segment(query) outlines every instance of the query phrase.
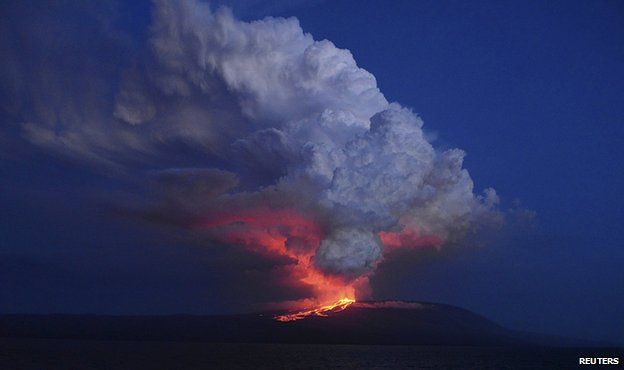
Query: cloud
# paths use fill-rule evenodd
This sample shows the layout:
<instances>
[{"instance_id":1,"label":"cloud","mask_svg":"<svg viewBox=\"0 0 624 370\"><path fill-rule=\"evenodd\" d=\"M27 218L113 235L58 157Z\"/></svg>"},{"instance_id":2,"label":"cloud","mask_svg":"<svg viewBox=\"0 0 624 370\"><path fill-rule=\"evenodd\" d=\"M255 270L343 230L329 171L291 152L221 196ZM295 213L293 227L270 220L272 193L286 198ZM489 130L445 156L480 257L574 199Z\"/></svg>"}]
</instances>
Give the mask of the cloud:
<instances>
[{"instance_id":1,"label":"cloud","mask_svg":"<svg viewBox=\"0 0 624 370\"><path fill-rule=\"evenodd\" d=\"M423 132L423 121L412 110L386 100L371 73L358 67L351 53L326 40L317 41L302 30L296 18L268 18L251 22L240 21L225 7L214 12L207 3L193 0L175 1L154 1L148 41L119 66L106 59L104 71L81 64L74 74L59 69L62 61L54 60L39 70L46 75L21 81L11 72L11 91L24 91L31 108L13 109L11 114L20 125L24 136L33 144L95 166L120 168L119 176L142 180L148 189L129 208L138 217L187 227L222 243L241 244L256 252L263 250L290 260L290 278L311 285L318 296L329 290L344 295L371 275L388 249L446 245L461 240L465 234L483 224L500 222L497 193L489 188L481 195L475 194L469 173L463 167L464 152L458 149L440 151L433 147ZM64 90L61 77L68 73L76 85ZM38 99L42 90L46 99Z\"/></svg>"},{"instance_id":2,"label":"cloud","mask_svg":"<svg viewBox=\"0 0 624 370\"><path fill-rule=\"evenodd\" d=\"M315 256L315 264L322 269L328 271L336 273L354 276L359 276L373 269L381 256L381 244L376 235L369 231L357 229L335 229L327 238L322 241Z\"/></svg>"}]
</instances>

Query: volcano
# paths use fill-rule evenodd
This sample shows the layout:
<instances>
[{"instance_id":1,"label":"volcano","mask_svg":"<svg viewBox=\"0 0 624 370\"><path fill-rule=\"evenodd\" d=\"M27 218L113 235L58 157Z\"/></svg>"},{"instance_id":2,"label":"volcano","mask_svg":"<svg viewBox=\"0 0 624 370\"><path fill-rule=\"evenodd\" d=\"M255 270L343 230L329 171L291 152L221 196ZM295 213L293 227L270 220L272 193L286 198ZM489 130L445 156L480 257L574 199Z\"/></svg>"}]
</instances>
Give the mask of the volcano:
<instances>
[{"instance_id":1,"label":"volcano","mask_svg":"<svg viewBox=\"0 0 624 370\"><path fill-rule=\"evenodd\" d=\"M291 343L453 345L472 346L520 346L538 344L565 345L560 339L522 333L507 329L479 315L464 309L450 305L419 302L391 301L355 302L319 314L311 314L295 320L286 321L278 319L287 312L266 312L251 314L199 316L194 315L139 316L63 315L0 315L0 337L119 340L189 341L247 343Z\"/></svg>"}]
</instances>

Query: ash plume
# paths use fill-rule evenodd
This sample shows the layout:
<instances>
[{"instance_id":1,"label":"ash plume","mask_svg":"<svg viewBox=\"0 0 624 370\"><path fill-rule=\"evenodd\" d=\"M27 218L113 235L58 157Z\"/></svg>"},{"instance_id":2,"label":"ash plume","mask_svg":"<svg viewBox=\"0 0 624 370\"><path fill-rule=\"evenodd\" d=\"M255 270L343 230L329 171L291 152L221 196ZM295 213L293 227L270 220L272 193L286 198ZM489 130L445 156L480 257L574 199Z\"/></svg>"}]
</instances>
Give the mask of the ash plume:
<instances>
[{"instance_id":1,"label":"ash plume","mask_svg":"<svg viewBox=\"0 0 624 370\"><path fill-rule=\"evenodd\" d=\"M387 252L395 248L439 247L460 241L470 231L486 223L499 222L498 197L492 188L477 195L468 171L462 167L465 153L458 149L441 151L433 147L423 132L423 121L411 109L387 101L370 72L358 67L350 52L304 32L295 18L268 18L251 22L238 21L226 7L213 11L208 4L196 0L154 2L148 41L121 70L87 76L86 80L103 84L114 75L117 82L109 104L79 104L81 99L91 101L91 94L81 94L81 81L51 101L42 98L37 112L20 113L22 134L31 142L78 161L88 162L120 176L145 179L151 190L147 197L133 206L138 216L192 229L222 243L242 245L257 253L272 253L290 259L289 277L314 287L311 295L317 298L365 293L366 281ZM40 80L31 80L22 89L27 94L40 88ZM58 104L59 99L71 102L67 105Z\"/></svg>"}]
</instances>

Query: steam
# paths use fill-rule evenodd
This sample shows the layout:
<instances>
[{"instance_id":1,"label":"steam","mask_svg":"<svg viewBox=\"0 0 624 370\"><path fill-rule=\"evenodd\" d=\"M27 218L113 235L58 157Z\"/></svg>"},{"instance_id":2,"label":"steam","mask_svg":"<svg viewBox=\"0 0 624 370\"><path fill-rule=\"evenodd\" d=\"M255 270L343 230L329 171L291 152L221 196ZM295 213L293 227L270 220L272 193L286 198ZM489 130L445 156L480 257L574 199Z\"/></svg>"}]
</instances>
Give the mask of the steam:
<instances>
[{"instance_id":1,"label":"steam","mask_svg":"<svg viewBox=\"0 0 624 370\"><path fill-rule=\"evenodd\" d=\"M369 276L391 248L438 247L461 240L468 232L499 217L495 207L499 201L493 188L476 195L469 173L463 167L464 152L458 149L437 151L423 134L423 121L409 109L387 101L372 74L358 67L349 50L339 49L328 40L316 41L302 30L296 18L271 18L250 22L238 21L226 7L213 12L207 4L196 0L179 1L154 1L149 43L136 62L122 72L111 105L78 115L62 114L65 119L55 125L38 115L23 125L23 132L32 143L127 174L146 174L155 191L140 207L143 214L206 232L215 240L271 250L294 259L296 264L348 282ZM308 282L310 275L295 274Z\"/></svg>"}]
</instances>

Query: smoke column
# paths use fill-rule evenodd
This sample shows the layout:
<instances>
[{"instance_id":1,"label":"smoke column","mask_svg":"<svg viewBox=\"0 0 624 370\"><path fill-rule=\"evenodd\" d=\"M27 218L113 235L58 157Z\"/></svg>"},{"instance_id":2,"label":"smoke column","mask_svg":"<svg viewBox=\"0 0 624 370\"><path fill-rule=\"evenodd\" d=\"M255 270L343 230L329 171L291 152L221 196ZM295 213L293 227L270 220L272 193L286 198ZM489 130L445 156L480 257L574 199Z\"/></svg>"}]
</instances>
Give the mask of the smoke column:
<instances>
[{"instance_id":1,"label":"smoke column","mask_svg":"<svg viewBox=\"0 0 624 370\"><path fill-rule=\"evenodd\" d=\"M40 115L23 122L22 131L31 142L123 174L144 174L155 191L139 210L147 217L188 228L224 245L241 245L251 252L288 258L287 266L275 267L287 278L310 287L310 296L288 303L292 306L324 303L342 298L364 298L368 293L368 280L389 251L399 248L441 247L460 242L467 232L497 217L497 196L493 188L476 195L469 173L463 167L464 151L457 149L441 151L431 146L423 132L423 121L408 108L386 101L372 74L358 67L349 50L340 49L327 40L317 41L301 29L297 19L269 18L251 22L238 21L226 7L214 12L207 3L192 1L154 1L148 44L119 76L110 106L83 105L79 114L70 106L53 120ZM188 161L180 152L192 153Z\"/></svg>"}]
</instances>

